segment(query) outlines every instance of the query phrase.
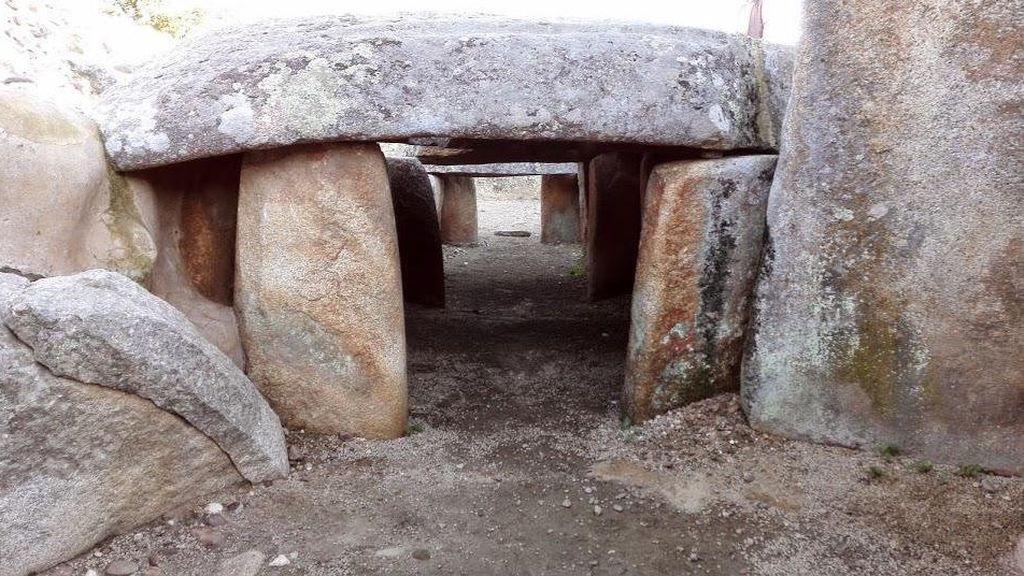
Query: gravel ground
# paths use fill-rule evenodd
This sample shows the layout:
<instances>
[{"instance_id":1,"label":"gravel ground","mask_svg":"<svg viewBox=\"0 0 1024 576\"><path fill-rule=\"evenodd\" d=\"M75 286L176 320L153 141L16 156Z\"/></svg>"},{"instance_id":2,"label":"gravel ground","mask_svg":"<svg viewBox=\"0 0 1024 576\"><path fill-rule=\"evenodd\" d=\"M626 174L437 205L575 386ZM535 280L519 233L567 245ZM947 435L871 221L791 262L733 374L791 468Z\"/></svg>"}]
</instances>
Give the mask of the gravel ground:
<instances>
[{"instance_id":1,"label":"gravel ground","mask_svg":"<svg viewBox=\"0 0 1024 576\"><path fill-rule=\"evenodd\" d=\"M862 452L777 439L750 430L733 395L724 395L680 409L639 427L622 428L617 403L628 331L628 297L588 304L583 279L570 273L582 255L578 247L539 245L539 203L520 194L515 201L481 195L481 246L445 249L450 304L446 310L408 309L411 435L390 442L288 433L295 472L286 480L213 494L138 531L119 536L46 575L102 573L112 561L126 561L148 575L548 575L948 575L1009 576L1024 559L1024 548L1016 549L1024 530L1024 482L936 465L931 467L895 452ZM258 571L220 572L223 562L247 552ZM527 238L494 237L495 230L530 230ZM227 508L212 515L203 510L212 502Z\"/></svg>"}]
</instances>

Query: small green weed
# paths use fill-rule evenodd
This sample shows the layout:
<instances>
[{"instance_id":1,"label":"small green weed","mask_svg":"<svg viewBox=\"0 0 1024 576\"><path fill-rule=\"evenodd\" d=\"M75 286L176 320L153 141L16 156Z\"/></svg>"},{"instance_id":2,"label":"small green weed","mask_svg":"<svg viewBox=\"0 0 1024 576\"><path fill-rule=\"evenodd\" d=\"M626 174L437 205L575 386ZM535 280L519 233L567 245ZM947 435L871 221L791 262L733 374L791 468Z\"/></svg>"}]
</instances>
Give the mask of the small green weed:
<instances>
[{"instance_id":1,"label":"small green weed","mask_svg":"<svg viewBox=\"0 0 1024 576\"><path fill-rule=\"evenodd\" d=\"M933 465L930 461L922 460L914 463L913 468L917 473L924 474L930 473L933 469Z\"/></svg>"},{"instance_id":2,"label":"small green weed","mask_svg":"<svg viewBox=\"0 0 1024 576\"><path fill-rule=\"evenodd\" d=\"M583 277L586 273L586 266L584 258L581 257L570 269L568 273L570 277Z\"/></svg>"},{"instance_id":3,"label":"small green weed","mask_svg":"<svg viewBox=\"0 0 1024 576\"><path fill-rule=\"evenodd\" d=\"M902 450L897 446L893 444L887 444L880 447L879 451L882 456L886 458L894 458L899 456L902 454Z\"/></svg>"},{"instance_id":4,"label":"small green weed","mask_svg":"<svg viewBox=\"0 0 1024 576\"><path fill-rule=\"evenodd\" d=\"M986 469L976 464L971 464L969 465L964 465L959 467L957 474L959 476L972 479L986 473Z\"/></svg>"}]
</instances>

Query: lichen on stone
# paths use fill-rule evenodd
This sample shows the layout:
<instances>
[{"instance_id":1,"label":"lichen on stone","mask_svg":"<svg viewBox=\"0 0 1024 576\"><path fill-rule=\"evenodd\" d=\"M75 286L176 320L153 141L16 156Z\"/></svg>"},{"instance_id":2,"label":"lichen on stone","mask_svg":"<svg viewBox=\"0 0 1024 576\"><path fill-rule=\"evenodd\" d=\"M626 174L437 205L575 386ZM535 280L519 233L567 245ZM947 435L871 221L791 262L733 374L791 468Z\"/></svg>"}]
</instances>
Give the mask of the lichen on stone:
<instances>
[{"instance_id":1,"label":"lichen on stone","mask_svg":"<svg viewBox=\"0 0 1024 576\"><path fill-rule=\"evenodd\" d=\"M136 203L134 194L125 177L108 167L108 175L110 192L109 205L103 216L103 220L118 250L102 257L105 268L121 273L135 281L144 284L152 271L156 258L156 245L149 231L144 225Z\"/></svg>"}]
</instances>

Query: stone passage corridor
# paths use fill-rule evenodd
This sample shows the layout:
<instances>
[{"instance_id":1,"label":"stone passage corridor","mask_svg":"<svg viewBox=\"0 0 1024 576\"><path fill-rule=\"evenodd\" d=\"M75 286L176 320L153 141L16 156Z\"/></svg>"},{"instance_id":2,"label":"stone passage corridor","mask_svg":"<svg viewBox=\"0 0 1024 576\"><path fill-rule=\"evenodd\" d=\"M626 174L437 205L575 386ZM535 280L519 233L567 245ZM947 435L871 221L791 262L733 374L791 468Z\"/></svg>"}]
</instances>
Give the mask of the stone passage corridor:
<instances>
[{"instance_id":1,"label":"stone passage corridor","mask_svg":"<svg viewBox=\"0 0 1024 576\"><path fill-rule=\"evenodd\" d=\"M663 575L822 574L845 576L920 574L1003 574L994 562L1004 544L1003 531L1022 529L1024 484L995 478L991 493L942 465L926 476L913 471L913 460L787 441L752 431L743 421L735 395L719 396L658 419L642 429L622 429L617 402L622 382L629 313L629 296L587 303L585 278L571 273L581 256L578 245L541 245L538 199L503 199L480 192L480 247L446 247L448 309L408 306L410 436L398 440L374 441L289 432L293 472L287 479L215 493L138 530L100 545L97 550L43 575L77 575L122 559L143 566L152 558L166 576L234 576L226 569L263 556L261 575L304 576L443 575ZM496 230L529 230L528 238L493 236ZM281 554L290 562L273 569L267 563ZM227 509L214 515L203 511L213 502Z\"/></svg>"}]
</instances>

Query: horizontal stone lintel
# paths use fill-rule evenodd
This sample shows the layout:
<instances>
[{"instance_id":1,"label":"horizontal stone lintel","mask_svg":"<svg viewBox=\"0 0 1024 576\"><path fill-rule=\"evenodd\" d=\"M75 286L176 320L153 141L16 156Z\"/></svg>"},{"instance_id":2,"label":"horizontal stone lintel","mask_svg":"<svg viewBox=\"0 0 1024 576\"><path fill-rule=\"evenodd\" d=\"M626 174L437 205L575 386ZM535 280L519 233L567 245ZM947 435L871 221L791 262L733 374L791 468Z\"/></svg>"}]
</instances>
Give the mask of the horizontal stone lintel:
<instances>
[{"instance_id":1,"label":"horizontal stone lintel","mask_svg":"<svg viewBox=\"0 0 1024 576\"><path fill-rule=\"evenodd\" d=\"M670 26L560 21L526 21L493 17L419 16L414 17L368 18L329 16L276 20L227 28L187 41L140 68L133 76L102 94L101 126L109 156L118 170L140 169L205 157L305 143L341 141L404 142L418 144L467 141L592 142L718 150L774 149L791 80L792 50L721 32Z\"/></svg>"},{"instance_id":2,"label":"horizontal stone lintel","mask_svg":"<svg viewBox=\"0 0 1024 576\"><path fill-rule=\"evenodd\" d=\"M458 165L429 165L424 167L429 174L466 176L473 177L499 177L522 176L577 174L580 166L576 163L502 163L498 164Z\"/></svg>"}]
</instances>

